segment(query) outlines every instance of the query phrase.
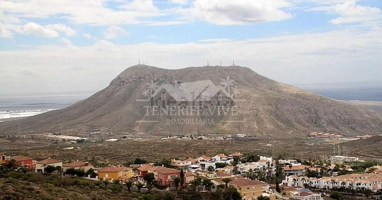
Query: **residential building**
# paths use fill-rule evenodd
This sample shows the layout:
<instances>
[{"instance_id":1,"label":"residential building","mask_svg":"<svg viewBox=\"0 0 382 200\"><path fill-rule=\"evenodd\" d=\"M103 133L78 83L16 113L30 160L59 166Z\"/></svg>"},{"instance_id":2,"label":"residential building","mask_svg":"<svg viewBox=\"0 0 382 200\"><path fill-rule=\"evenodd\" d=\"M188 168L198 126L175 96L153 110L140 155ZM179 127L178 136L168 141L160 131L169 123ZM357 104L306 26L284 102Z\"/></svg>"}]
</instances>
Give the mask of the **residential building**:
<instances>
[{"instance_id":1,"label":"residential building","mask_svg":"<svg viewBox=\"0 0 382 200\"><path fill-rule=\"evenodd\" d=\"M292 175L301 176L305 175L305 173L307 166L303 165L288 165L283 168L284 170L285 175L288 176Z\"/></svg>"},{"instance_id":2,"label":"residential building","mask_svg":"<svg viewBox=\"0 0 382 200\"><path fill-rule=\"evenodd\" d=\"M33 159L33 158L25 156L14 156L9 159L11 160L15 160L15 166L25 167L29 169L33 169L34 168Z\"/></svg>"},{"instance_id":3,"label":"residential building","mask_svg":"<svg viewBox=\"0 0 382 200\"><path fill-rule=\"evenodd\" d=\"M305 183L311 187L321 189L343 188L355 190L364 190L369 189L375 192L382 189L382 174L377 174L371 173L369 174L350 174L334 177L325 177L317 179L318 178L309 178L305 176L287 176L283 182L283 186L284 185L295 187L303 187Z\"/></svg>"},{"instance_id":4,"label":"residential building","mask_svg":"<svg viewBox=\"0 0 382 200\"><path fill-rule=\"evenodd\" d=\"M185 175L184 184L188 184L195 180L195 174L191 172L185 172Z\"/></svg>"},{"instance_id":5,"label":"residential building","mask_svg":"<svg viewBox=\"0 0 382 200\"><path fill-rule=\"evenodd\" d=\"M244 155L239 152L234 152L236 153L232 153L230 156L234 158L239 158L244 157L242 156Z\"/></svg>"},{"instance_id":6,"label":"residential building","mask_svg":"<svg viewBox=\"0 0 382 200\"><path fill-rule=\"evenodd\" d=\"M211 160L211 157L203 155L204 156L199 157L198 160L199 164L201 162L206 162Z\"/></svg>"},{"instance_id":7,"label":"residential building","mask_svg":"<svg viewBox=\"0 0 382 200\"><path fill-rule=\"evenodd\" d=\"M138 176L143 177L148 173L149 169L153 168L155 166L151 163L147 164L142 164L141 167L137 168L137 170Z\"/></svg>"},{"instance_id":8,"label":"residential building","mask_svg":"<svg viewBox=\"0 0 382 200\"><path fill-rule=\"evenodd\" d=\"M6 164L7 160L11 159L4 154L1 154L0 152L0 165Z\"/></svg>"},{"instance_id":9,"label":"residential building","mask_svg":"<svg viewBox=\"0 0 382 200\"><path fill-rule=\"evenodd\" d=\"M39 160L36 164L35 171L39 173L45 173L45 169L47 166L60 167L62 168L63 166L63 162L60 160L48 158L48 159L40 161Z\"/></svg>"},{"instance_id":10,"label":"residential building","mask_svg":"<svg viewBox=\"0 0 382 200\"><path fill-rule=\"evenodd\" d=\"M133 177L134 174L132 168L123 167L119 166L110 166L98 170L98 178L101 180L111 180L109 181L119 180L124 181L132 177Z\"/></svg>"},{"instance_id":11,"label":"residential building","mask_svg":"<svg viewBox=\"0 0 382 200\"><path fill-rule=\"evenodd\" d=\"M193 163L193 162L189 160L177 160L173 159L172 161L171 159L171 166L177 167L177 168L181 169L185 169L194 164Z\"/></svg>"},{"instance_id":12,"label":"residential building","mask_svg":"<svg viewBox=\"0 0 382 200\"><path fill-rule=\"evenodd\" d=\"M224 161L228 160L228 156L227 156L223 154L219 154L211 158L214 160L217 161Z\"/></svg>"},{"instance_id":13,"label":"residential building","mask_svg":"<svg viewBox=\"0 0 382 200\"><path fill-rule=\"evenodd\" d=\"M63 165L63 169L64 173L67 169L71 169L72 168L78 170L84 170L82 171L86 172L90 169L93 168L94 170L94 167L90 164L87 162L85 162L79 161L78 160L71 163L65 164Z\"/></svg>"},{"instance_id":14,"label":"residential building","mask_svg":"<svg viewBox=\"0 0 382 200\"><path fill-rule=\"evenodd\" d=\"M170 185L173 183L173 179L177 177L180 177L180 170L172 169L173 168L159 167L154 167L148 170L149 173L153 172L156 179L160 185Z\"/></svg>"},{"instance_id":15,"label":"residential building","mask_svg":"<svg viewBox=\"0 0 382 200\"><path fill-rule=\"evenodd\" d=\"M330 160L332 163L336 163L351 162L355 162L360 161L358 157L354 157L342 156L330 156Z\"/></svg>"}]
</instances>

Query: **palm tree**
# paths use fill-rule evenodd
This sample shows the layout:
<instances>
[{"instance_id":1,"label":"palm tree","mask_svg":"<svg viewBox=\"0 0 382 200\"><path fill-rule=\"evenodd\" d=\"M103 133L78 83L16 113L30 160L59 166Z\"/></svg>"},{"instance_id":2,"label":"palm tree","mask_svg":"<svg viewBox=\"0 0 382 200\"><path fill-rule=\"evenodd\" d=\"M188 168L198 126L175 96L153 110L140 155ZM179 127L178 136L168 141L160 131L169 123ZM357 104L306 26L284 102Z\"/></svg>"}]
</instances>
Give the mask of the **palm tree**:
<instances>
[{"instance_id":1,"label":"palm tree","mask_svg":"<svg viewBox=\"0 0 382 200\"><path fill-rule=\"evenodd\" d=\"M129 180L125 182L127 188L130 193L130 191L131 187L135 184L134 183L132 180Z\"/></svg>"},{"instance_id":2,"label":"palm tree","mask_svg":"<svg viewBox=\"0 0 382 200\"><path fill-rule=\"evenodd\" d=\"M227 189L228 187L228 183L232 181L231 180L230 178L224 178L221 180L225 183L226 187Z\"/></svg>"},{"instance_id":3,"label":"palm tree","mask_svg":"<svg viewBox=\"0 0 382 200\"><path fill-rule=\"evenodd\" d=\"M226 79L220 79L222 80L221 85L223 85L224 89L228 89L229 96L230 94L231 96L230 90L230 86L233 86L234 82L228 75Z\"/></svg>"},{"instance_id":4,"label":"palm tree","mask_svg":"<svg viewBox=\"0 0 382 200\"><path fill-rule=\"evenodd\" d=\"M142 187L143 189L144 184L140 182L139 181L136 185L137 189L138 187L138 191L139 193Z\"/></svg>"}]
</instances>

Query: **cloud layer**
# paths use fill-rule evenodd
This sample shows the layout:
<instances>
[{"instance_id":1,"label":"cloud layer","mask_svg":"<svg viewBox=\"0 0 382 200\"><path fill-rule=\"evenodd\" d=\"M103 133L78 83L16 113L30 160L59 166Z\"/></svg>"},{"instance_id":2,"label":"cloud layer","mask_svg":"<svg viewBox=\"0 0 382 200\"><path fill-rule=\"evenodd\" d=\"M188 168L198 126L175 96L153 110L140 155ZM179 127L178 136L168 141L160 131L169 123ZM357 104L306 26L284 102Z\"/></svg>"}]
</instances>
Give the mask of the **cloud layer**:
<instances>
[{"instance_id":1,"label":"cloud layer","mask_svg":"<svg viewBox=\"0 0 382 200\"><path fill-rule=\"evenodd\" d=\"M366 80L379 81L382 74L380 55L382 55L382 43L382 30L374 30L365 33L356 31L336 31L324 33L315 33L273 37L237 41L228 39L222 40L214 40L177 44L144 43L132 45L119 45L103 40L97 41L94 45L85 47L74 46L66 39L62 41L63 45L59 46L49 45L27 50L7 51L0 51L0 60L8 64L0 69L1 74L0 85L5 85L9 87L0 87L0 94L10 94L16 91L33 91L33 93L83 91L96 91L106 86L117 75L128 67L138 63L138 58L148 64L173 69L191 66L204 66L208 60L211 65L218 65L221 61L223 65L231 65L233 60L238 65L247 66L264 75L283 82L294 84L302 83L309 84L332 84L340 82L354 82ZM26 71L35 73L25 73Z\"/></svg>"}]
</instances>

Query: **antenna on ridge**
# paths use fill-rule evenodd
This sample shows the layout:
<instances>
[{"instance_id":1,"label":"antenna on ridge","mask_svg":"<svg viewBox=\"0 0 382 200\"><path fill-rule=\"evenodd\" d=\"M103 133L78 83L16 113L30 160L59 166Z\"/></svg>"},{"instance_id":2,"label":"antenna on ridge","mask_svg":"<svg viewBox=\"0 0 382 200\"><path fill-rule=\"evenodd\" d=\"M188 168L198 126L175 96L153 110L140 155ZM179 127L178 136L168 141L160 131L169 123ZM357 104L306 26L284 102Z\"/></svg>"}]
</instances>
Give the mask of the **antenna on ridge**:
<instances>
[{"instance_id":1,"label":"antenna on ridge","mask_svg":"<svg viewBox=\"0 0 382 200\"><path fill-rule=\"evenodd\" d=\"M207 62L207 66L210 66L209 63L208 59Z\"/></svg>"},{"instance_id":2,"label":"antenna on ridge","mask_svg":"<svg viewBox=\"0 0 382 200\"><path fill-rule=\"evenodd\" d=\"M140 66L140 59L138 59L138 63Z\"/></svg>"},{"instance_id":3,"label":"antenna on ridge","mask_svg":"<svg viewBox=\"0 0 382 200\"><path fill-rule=\"evenodd\" d=\"M221 60L220 62L220 67L221 65Z\"/></svg>"},{"instance_id":4,"label":"antenna on ridge","mask_svg":"<svg viewBox=\"0 0 382 200\"><path fill-rule=\"evenodd\" d=\"M235 66L235 61L233 61L233 66Z\"/></svg>"}]
</instances>

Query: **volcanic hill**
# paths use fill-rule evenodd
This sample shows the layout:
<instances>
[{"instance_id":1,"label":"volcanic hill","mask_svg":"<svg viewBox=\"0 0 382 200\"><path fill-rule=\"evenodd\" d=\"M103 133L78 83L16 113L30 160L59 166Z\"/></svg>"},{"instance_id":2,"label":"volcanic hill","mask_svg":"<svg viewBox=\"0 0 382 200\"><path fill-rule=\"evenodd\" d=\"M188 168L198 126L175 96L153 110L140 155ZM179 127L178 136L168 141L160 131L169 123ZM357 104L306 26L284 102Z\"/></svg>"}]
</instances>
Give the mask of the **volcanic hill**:
<instances>
[{"instance_id":1,"label":"volcanic hill","mask_svg":"<svg viewBox=\"0 0 382 200\"><path fill-rule=\"evenodd\" d=\"M104 89L90 97L64 109L49 112L20 120L20 129L22 133L64 132L77 133L86 133L102 128L106 128L115 133L177 134L195 134L199 133L222 134L236 134L241 133L251 135L275 137L301 137L313 131L319 131L347 135L372 134L376 135L382 133L382 116L356 105L325 97L268 79L245 67L233 66L224 67L218 66L194 67L172 70L143 65L137 65L128 68L119 75ZM187 83L208 80L217 86L228 77L233 80L238 89L237 96L244 101L238 102L237 116L212 117L214 124L167 124L166 119L172 116L162 116L156 123L142 122L148 120L143 103L136 100L144 98L143 94L152 80L156 84ZM0 123L0 134L14 134L18 132L18 121Z\"/></svg>"}]
</instances>

